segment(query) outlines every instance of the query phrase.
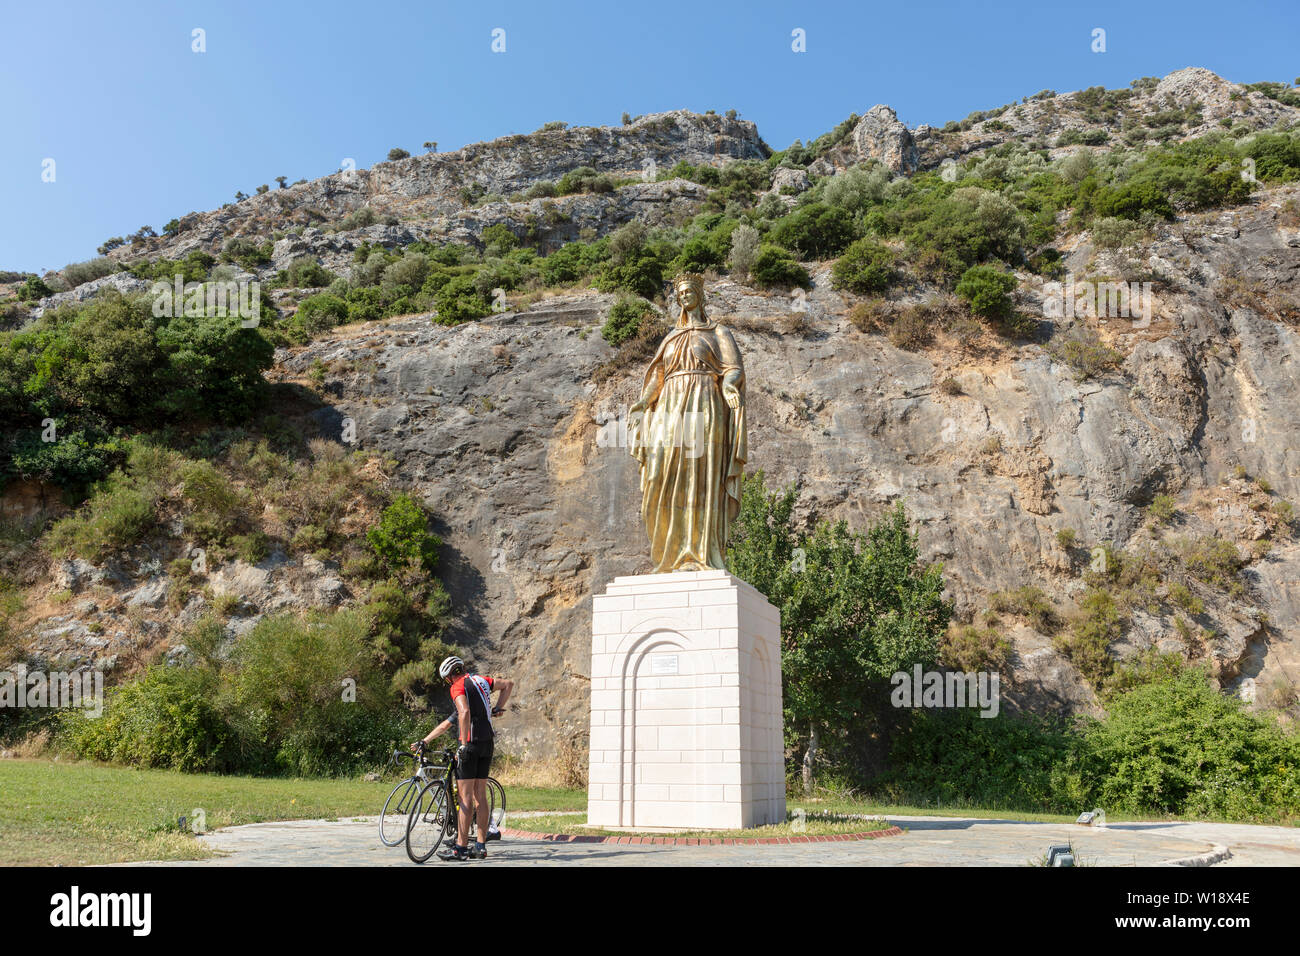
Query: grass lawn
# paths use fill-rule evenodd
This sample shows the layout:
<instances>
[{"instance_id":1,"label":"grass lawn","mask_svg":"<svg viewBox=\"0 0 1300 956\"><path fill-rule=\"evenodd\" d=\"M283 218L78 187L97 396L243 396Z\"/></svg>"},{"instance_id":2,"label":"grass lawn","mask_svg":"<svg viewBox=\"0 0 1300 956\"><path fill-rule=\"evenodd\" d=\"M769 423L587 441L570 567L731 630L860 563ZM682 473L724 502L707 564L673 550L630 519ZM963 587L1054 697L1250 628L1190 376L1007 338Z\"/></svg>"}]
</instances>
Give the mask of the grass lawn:
<instances>
[{"instance_id":1,"label":"grass lawn","mask_svg":"<svg viewBox=\"0 0 1300 956\"><path fill-rule=\"evenodd\" d=\"M77 763L11 759L0 761L0 865L88 865L127 861L196 859L211 855L195 837L178 831L177 819L202 809L208 829L265 821L377 815L396 780L369 782L352 779L291 779L206 775ZM585 810L585 790L508 786L507 791L509 810Z\"/></svg>"}]
</instances>

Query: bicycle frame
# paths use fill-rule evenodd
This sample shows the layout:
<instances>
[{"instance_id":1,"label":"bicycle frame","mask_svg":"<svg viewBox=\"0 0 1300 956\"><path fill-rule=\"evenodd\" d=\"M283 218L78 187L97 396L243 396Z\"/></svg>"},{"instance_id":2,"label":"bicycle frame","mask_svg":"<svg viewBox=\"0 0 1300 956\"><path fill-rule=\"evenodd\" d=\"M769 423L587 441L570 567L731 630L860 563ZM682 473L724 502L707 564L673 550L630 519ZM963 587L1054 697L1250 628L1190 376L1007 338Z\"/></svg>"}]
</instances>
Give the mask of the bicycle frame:
<instances>
[{"instance_id":1,"label":"bicycle frame","mask_svg":"<svg viewBox=\"0 0 1300 956\"><path fill-rule=\"evenodd\" d=\"M459 788L455 773L457 766L456 751L448 749L443 751L443 755L446 760L446 765L443 771L444 787L447 794L446 806L450 817L448 831L448 835L457 832L459 827ZM475 807L475 815L471 819L471 833L474 833L477 807ZM489 827L491 827L491 811L492 807L490 797L488 801L489 811Z\"/></svg>"}]
</instances>

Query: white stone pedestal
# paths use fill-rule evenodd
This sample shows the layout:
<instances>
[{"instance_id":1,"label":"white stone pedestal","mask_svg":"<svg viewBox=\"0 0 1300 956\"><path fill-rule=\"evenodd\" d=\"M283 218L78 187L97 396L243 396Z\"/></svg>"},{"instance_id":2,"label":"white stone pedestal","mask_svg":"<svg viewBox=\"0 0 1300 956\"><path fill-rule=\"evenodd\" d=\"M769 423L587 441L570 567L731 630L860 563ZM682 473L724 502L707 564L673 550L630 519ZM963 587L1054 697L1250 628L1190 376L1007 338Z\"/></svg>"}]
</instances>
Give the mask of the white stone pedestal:
<instances>
[{"instance_id":1,"label":"white stone pedestal","mask_svg":"<svg viewBox=\"0 0 1300 956\"><path fill-rule=\"evenodd\" d=\"M737 829L785 821L784 755L779 612L757 590L722 570L618 577L594 599L588 823L601 826L712 829Z\"/></svg>"}]
</instances>

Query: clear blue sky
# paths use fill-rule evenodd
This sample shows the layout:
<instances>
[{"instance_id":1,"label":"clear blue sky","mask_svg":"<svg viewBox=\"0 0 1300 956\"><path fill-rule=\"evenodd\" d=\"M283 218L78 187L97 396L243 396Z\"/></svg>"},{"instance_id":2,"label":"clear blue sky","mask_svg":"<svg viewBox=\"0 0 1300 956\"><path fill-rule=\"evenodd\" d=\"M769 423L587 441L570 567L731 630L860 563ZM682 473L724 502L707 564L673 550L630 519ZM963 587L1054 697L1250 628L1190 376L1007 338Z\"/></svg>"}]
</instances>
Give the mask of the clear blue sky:
<instances>
[{"instance_id":1,"label":"clear blue sky","mask_svg":"<svg viewBox=\"0 0 1300 956\"><path fill-rule=\"evenodd\" d=\"M368 167L398 144L415 153L429 139L445 150L562 120L578 125L618 124L621 116L678 108L739 110L775 149L821 134L852 113L887 102L909 126L942 123L1049 88L1064 92L1092 85L1123 86L1136 77L1202 65L1234 81L1291 80L1300 73L1300 3L1290 2L1144 2L780 3L745 0L637 3L515 2L290 2L131 0L118 3L45 1L7 4L0 29L3 148L0 153L0 269L56 268L92 256L101 241L196 210L210 209L283 173L292 180L329 174L348 156ZM806 30L807 53L791 52L791 30ZM1090 51L1094 27L1106 29L1107 52ZM191 30L206 30L206 53L192 53ZM506 30L506 53L492 53L492 29ZM55 160L55 182L41 181L45 159Z\"/></svg>"}]
</instances>

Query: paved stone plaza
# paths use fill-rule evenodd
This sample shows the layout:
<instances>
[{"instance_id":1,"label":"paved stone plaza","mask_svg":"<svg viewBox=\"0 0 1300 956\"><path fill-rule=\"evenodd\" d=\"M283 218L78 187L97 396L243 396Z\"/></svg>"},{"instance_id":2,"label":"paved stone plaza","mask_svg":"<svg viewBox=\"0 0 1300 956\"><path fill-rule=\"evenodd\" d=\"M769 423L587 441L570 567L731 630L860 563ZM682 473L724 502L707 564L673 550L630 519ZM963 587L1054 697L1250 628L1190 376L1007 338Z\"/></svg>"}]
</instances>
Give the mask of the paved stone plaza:
<instances>
[{"instance_id":1,"label":"paved stone plaza","mask_svg":"<svg viewBox=\"0 0 1300 956\"><path fill-rule=\"evenodd\" d=\"M1105 831L1070 825L970 818L900 817L887 818L907 831L900 836L859 842L769 846L689 846L570 844L515 838L489 844L490 859L481 865L711 866L800 865L919 866L1024 866L1042 856L1051 843L1072 842L1085 866L1152 866L1180 859L1211 857L1219 847L1227 847L1232 855L1217 866L1300 866L1300 828L1200 823L1113 823ZM211 833L202 838L223 855L209 860L165 865L240 866L413 866L401 846L388 848L379 843L375 817L329 821L302 821L256 824ZM527 814L512 814L507 826L527 827Z\"/></svg>"}]
</instances>

